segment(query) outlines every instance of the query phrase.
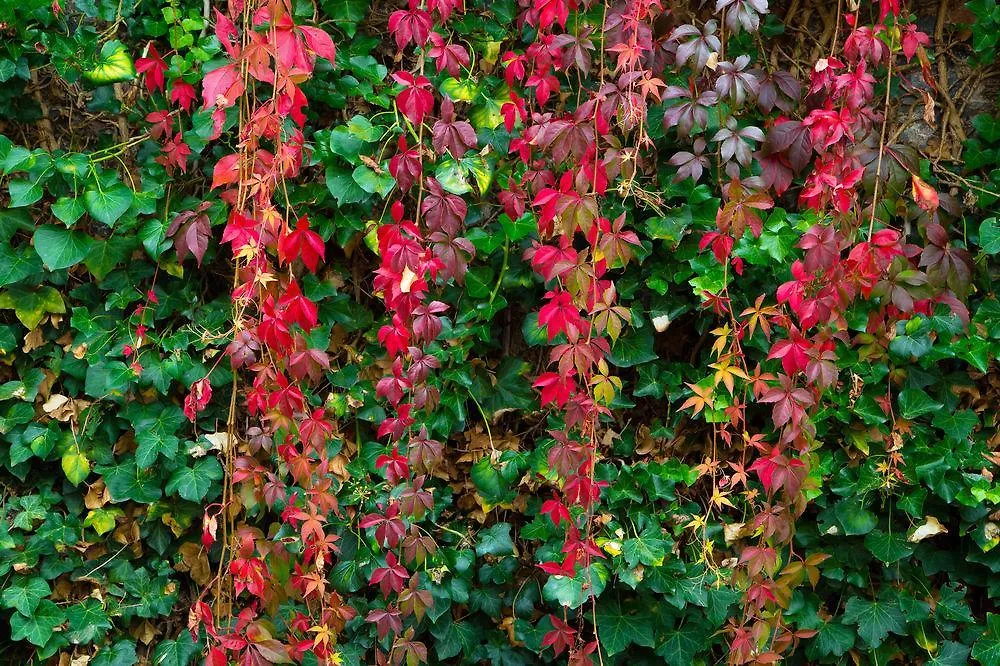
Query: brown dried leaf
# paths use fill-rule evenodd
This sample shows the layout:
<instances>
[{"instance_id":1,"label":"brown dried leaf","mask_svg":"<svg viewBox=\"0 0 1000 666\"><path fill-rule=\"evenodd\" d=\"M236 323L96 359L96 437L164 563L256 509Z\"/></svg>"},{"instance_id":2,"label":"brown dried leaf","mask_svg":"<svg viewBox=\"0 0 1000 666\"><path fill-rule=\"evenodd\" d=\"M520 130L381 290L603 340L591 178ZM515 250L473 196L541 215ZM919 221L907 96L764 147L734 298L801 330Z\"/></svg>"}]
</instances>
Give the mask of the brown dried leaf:
<instances>
[{"instance_id":1,"label":"brown dried leaf","mask_svg":"<svg viewBox=\"0 0 1000 666\"><path fill-rule=\"evenodd\" d=\"M175 565L175 569L182 572L189 572L193 580L200 586L205 586L212 580L212 571L205 550L198 544L193 542L189 542L181 545L178 551L181 555L182 561Z\"/></svg>"},{"instance_id":2,"label":"brown dried leaf","mask_svg":"<svg viewBox=\"0 0 1000 666\"><path fill-rule=\"evenodd\" d=\"M89 486L89 489L84 498L86 508L91 509L96 509L101 508L111 501L110 493L105 486L103 479L100 479L93 484Z\"/></svg>"},{"instance_id":3,"label":"brown dried leaf","mask_svg":"<svg viewBox=\"0 0 1000 666\"><path fill-rule=\"evenodd\" d=\"M41 327L36 327L27 333L24 337L24 343L22 350L25 354L44 345L44 339L42 333Z\"/></svg>"}]
</instances>

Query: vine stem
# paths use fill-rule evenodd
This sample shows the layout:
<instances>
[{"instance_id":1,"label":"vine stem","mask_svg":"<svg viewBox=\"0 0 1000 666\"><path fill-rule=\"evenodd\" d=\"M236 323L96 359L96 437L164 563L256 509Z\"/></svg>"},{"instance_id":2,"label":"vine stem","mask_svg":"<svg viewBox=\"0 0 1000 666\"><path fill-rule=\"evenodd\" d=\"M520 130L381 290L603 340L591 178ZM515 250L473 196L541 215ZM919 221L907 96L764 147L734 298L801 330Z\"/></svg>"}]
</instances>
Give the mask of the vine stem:
<instances>
[{"instance_id":1,"label":"vine stem","mask_svg":"<svg viewBox=\"0 0 1000 666\"><path fill-rule=\"evenodd\" d=\"M887 67L886 87L882 121L879 140L879 146L874 183L871 212L868 229L868 241L872 238L878 203L879 188L881 181L881 169L884 157L885 147L885 140L888 122L891 89L893 69L893 64L890 55L890 60Z\"/></svg>"}]
</instances>

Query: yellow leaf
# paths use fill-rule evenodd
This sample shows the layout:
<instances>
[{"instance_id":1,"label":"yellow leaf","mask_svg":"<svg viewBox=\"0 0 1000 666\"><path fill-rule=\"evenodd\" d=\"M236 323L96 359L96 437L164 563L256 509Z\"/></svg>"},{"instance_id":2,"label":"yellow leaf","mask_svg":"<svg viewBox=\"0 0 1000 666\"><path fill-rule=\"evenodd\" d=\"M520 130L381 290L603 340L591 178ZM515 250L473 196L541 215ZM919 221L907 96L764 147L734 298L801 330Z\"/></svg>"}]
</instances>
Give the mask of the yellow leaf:
<instances>
[{"instance_id":1,"label":"yellow leaf","mask_svg":"<svg viewBox=\"0 0 1000 666\"><path fill-rule=\"evenodd\" d=\"M90 462L84 454L78 450L70 449L63 455L61 463L62 468L68 480L74 485L78 485L90 474Z\"/></svg>"},{"instance_id":2,"label":"yellow leaf","mask_svg":"<svg viewBox=\"0 0 1000 666\"><path fill-rule=\"evenodd\" d=\"M609 554L613 556L621 555L622 550L622 544L618 541L612 540L598 539L597 542L599 546Z\"/></svg>"},{"instance_id":3,"label":"yellow leaf","mask_svg":"<svg viewBox=\"0 0 1000 666\"><path fill-rule=\"evenodd\" d=\"M107 509L100 508L89 511L83 523L85 527L91 527L100 535L106 534L116 527L116 517L124 517L123 511L115 508Z\"/></svg>"}]
</instances>

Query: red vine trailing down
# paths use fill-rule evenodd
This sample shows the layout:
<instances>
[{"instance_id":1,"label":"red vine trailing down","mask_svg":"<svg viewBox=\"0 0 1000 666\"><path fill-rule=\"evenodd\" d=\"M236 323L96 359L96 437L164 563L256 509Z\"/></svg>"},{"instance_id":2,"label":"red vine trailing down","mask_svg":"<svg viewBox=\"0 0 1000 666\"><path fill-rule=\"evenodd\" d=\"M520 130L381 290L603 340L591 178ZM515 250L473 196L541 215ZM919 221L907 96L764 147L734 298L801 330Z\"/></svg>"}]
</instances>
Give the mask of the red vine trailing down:
<instances>
[{"instance_id":1,"label":"red vine trailing down","mask_svg":"<svg viewBox=\"0 0 1000 666\"><path fill-rule=\"evenodd\" d=\"M511 152L522 162L521 176L499 195L509 218L521 218L529 196L536 212L539 241L526 251L525 257L548 287L537 321L552 346L549 369L535 380L543 403L561 411L563 429L548 430L553 442L548 454L550 479L558 491L541 509L565 535L561 560L540 562L539 567L549 575L582 578L592 602L597 577L592 565L606 556L594 540L594 514L606 482L594 478L603 432L601 416L610 416L610 406L623 382L609 371L608 356L632 314L618 303L616 287L608 271L626 266L640 245L638 235L627 229L624 212L613 219L601 213L609 186L617 180L619 194L639 196L632 188L641 146L650 144L645 128L648 103L658 101L665 84L652 72L662 58L651 38L651 24L664 10L658 1L637 0L605 12L597 89L579 91L588 97L571 113L542 111L561 85L556 75L578 70L582 76L590 75L595 47L589 36L594 28L576 25L576 33L563 32L570 11L588 7L589 3L557 2L528 3L519 20L538 31L523 55L509 52L503 58L507 83L512 87L510 104L506 105L508 131L519 119L528 125L511 143ZM562 618L550 614L551 630L544 636L542 646L551 646L557 656L565 651L571 664L592 664L599 655L599 628L594 617L590 633L565 613ZM512 90L516 81L533 90L537 109L528 116L526 100ZM605 53L616 59L605 69Z\"/></svg>"},{"instance_id":2,"label":"red vine trailing down","mask_svg":"<svg viewBox=\"0 0 1000 666\"><path fill-rule=\"evenodd\" d=\"M324 350L309 349L305 336L317 325L317 306L303 293L296 275L302 268L315 273L326 252L322 240L282 197L284 180L297 177L307 156L303 136L306 100L300 85L311 77L318 57L334 62L334 43L325 31L293 22L291 4L284 0L230 1L225 13L215 10L215 33L229 62L204 75L201 98L204 109L212 109L215 140L235 121L238 151L221 158L215 166L212 185L230 209L222 240L231 245L236 268L233 287L234 333L226 353L234 370L246 370L253 376L245 407L259 422L246 445L235 447L236 384L233 388L226 455L229 474L222 502L206 509L202 542L206 550L219 540L224 570L217 575L215 609L199 599L189 613L192 635L204 628L208 642L207 664L221 666L235 659L241 663L284 663L310 650L324 660L333 636L355 612L334 592L326 590L324 571L337 553L336 536L323 531L327 516L338 509L329 476L326 443L334 428L322 409L308 406L299 383L312 381L318 370L329 365ZM311 613L287 619L294 638L289 646L275 638L260 614L273 615L281 593L267 572L276 561L295 559L293 583ZM281 509L282 523L302 540L297 553L253 528L228 525L249 499ZM180 255L191 254L201 263L211 234L206 202L195 210L178 214L170 228ZM186 170L186 148L172 132L172 114L165 111L151 114L154 134L164 137L163 156L165 168ZM138 62L150 90L163 89L166 65L152 45L147 58ZM184 412L192 422L207 403L212 390L207 377L192 384ZM173 82L170 100L188 112L196 94L188 83ZM274 464L270 469L259 462L261 452L269 453ZM303 491L288 494L286 476ZM233 484L246 484L250 494L237 494Z\"/></svg>"},{"instance_id":3,"label":"red vine trailing down","mask_svg":"<svg viewBox=\"0 0 1000 666\"><path fill-rule=\"evenodd\" d=\"M788 607L792 588L807 580L815 584L823 554L801 559L790 548L796 520L804 511L816 438L810 415L821 406L823 393L837 383L837 345L857 346L860 339L850 337L844 313L857 298L876 301L866 333L891 337L895 322L918 312L930 314L936 302L948 304L967 321L968 315L949 286L960 282L963 258L952 249L953 262L947 259L947 234L937 218L938 198L904 159L885 145L885 109L875 112L875 72L882 68L887 89L893 82L894 62L900 50L908 61L930 40L912 24L903 25L898 2L881 2L879 23L873 27L858 26L858 12L846 19L851 30L843 46L843 60L831 55L816 62L806 96L807 113L801 121L781 116L765 134L754 127L741 130L730 120L714 137L731 180L724 188L724 203L717 216L718 230L704 235L701 248L711 247L716 258L741 273L742 261L731 252L747 228L759 237L762 225L758 212L774 206L767 189L779 196L791 187L793 175L811 166L799 195L800 204L815 211L819 219L797 243L806 255L792 265L792 279L777 290L778 308L758 305L736 314L726 293L706 294L707 304L730 323L717 331L715 383L734 375L750 381L753 401L771 406L771 421L779 433L776 443L747 432L746 402L735 399L717 433L726 444L759 452L753 463L733 466L735 473L720 480L727 493L755 474L766 492L743 531L757 542L742 549L736 581L744 591L742 619L730 621L730 664L770 663L815 631L786 629L781 612ZM907 244L901 231L888 227L876 229L890 158L911 172L914 198L929 245L923 249ZM742 86L755 92L759 105L777 103L776 91L797 98L797 87L776 76L777 89L769 90L766 103L760 73L736 74L720 62L714 90L739 106L740 86L734 76L743 76ZM771 341L768 358L781 362L777 376L748 368L740 345L759 326ZM705 121L703 108L716 100L692 93L690 110L667 111L680 128ZM750 163L749 142L761 143L754 156L761 166L760 177L741 174ZM932 285L920 266L945 272ZM738 5L720 3L729 19ZM685 404L700 409L705 402L699 396ZM891 415L891 396L886 396L882 407Z\"/></svg>"},{"instance_id":4,"label":"red vine trailing down","mask_svg":"<svg viewBox=\"0 0 1000 666\"><path fill-rule=\"evenodd\" d=\"M440 399L436 388L427 384L429 375L441 365L428 349L443 330L442 316L449 306L428 296L437 286L452 281L461 284L475 250L471 242L462 235L468 208L462 197L445 190L435 178L423 176L424 137L436 105L432 85L424 73L426 59L434 63L437 71L456 74L471 63L465 47L452 43L441 34L453 12L464 12L463 0L410 1L407 7L391 13L388 28L400 51L412 45L420 50L412 71L403 70L392 73L392 78L401 88L395 97L402 124L417 143L411 148L403 132L398 141L398 152L390 159L389 170L399 186L399 197L390 207L391 221L381 223L377 230L379 265L374 278L374 292L383 299L390 321L378 331L378 338L391 360L391 375L378 380L375 393L389 402L394 412L381 423L376 434L389 440L390 450L376 459L376 468L382 471L390 487L402 487L381 513L364 515L358 526L373 530L377 544L386 550L384 565L373 570L369 584L378 586L385 605L369 612L365 620L374 623L380 640L393 636L388 656L375 648L377 663L427 662L427 646L414 639L414 629L403 630L404 619L414 615L418 621L432 604L431 592L420 588L422 574L406 567L419 567L436 549L436 543L412 524L434 508L434 494L424 486L427 476L442 459L443 445L430 437L425 426L414 432L415 410L434 411ZM440 103L440 115L430 128L431 144L436 155L449 153L457 159L476 146L476 134L469 122L456 120L453 102L445 96ZM412 205L412 220L406 211Z\"/></svg>"}]
</instances>

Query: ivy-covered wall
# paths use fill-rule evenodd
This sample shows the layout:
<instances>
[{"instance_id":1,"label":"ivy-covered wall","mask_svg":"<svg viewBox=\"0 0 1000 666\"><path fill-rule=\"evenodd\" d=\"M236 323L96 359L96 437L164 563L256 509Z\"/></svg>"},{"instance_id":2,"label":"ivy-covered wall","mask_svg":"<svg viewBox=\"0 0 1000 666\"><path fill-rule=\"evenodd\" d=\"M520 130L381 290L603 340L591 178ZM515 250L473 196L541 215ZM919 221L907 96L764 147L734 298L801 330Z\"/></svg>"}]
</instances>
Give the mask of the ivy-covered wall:
<instances>
[{"instance_id":1,"label":"ivy-covered wall","mask_svg":"<svg viewBox=\"0 0 1000 666\"><path fill-rule=\"evenodd\" d=\"M259 1L24 0L0 3L0 663L68 666L334 664L848 664L1000 665L998 429L1000 119L993 90L1000 9L993 2L927 3L721 0L715 4L557 0Z\"/></svg>"}]
</instances>

